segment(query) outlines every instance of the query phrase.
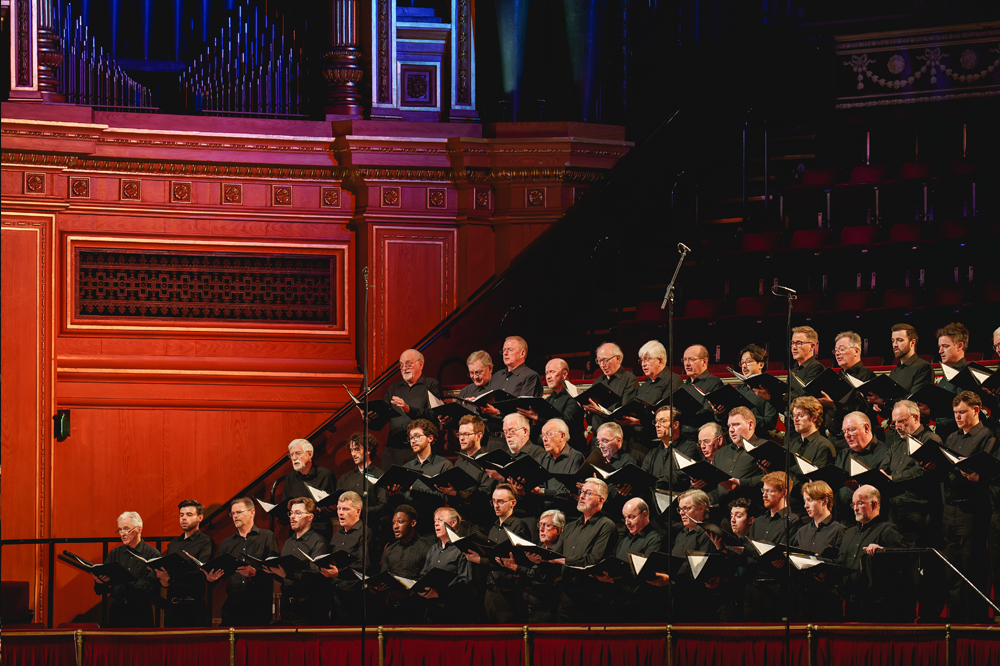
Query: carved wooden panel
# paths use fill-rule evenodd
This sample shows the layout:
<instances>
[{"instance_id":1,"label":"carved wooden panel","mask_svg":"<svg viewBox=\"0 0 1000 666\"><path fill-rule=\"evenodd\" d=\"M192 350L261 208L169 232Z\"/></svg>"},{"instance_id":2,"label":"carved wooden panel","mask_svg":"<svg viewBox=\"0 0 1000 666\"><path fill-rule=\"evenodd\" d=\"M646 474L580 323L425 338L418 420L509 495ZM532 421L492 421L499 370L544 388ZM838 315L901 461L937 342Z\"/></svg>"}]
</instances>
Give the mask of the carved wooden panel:
<instances>
[{"instance_id":1,"label":"carved wooden panel","mask_svg":"<svg viewBox=\"0 0 1000 666\"><path fill-rule=\"evenodd\" d=\"M374 295L369 338L372 342L372 377L397 362L400 352L414 344L455 308L456 277L455 273L457 232L452 228L422 228L373 224L372 258Z\"/></svg>"},{"instance_id":2,"label":"carved wooden panel","mask_svg":"<svg viewBox=\"0 0 1000 666\"><path fill-rule=\"evenodd\" d=\"M0 449L5 475L0 502L3 506L2 539L26 539L46 537L46 514L51 511L47 480L51 464L50 438L52 409L50 379L51 365L50 316L49 297L51 285L46 254L52 222L50 215L4 214L0 246L2 252L0 284L4 315L0 318L2 346L2 435ZM37 619L44 620L47 612L44 567L41 549L33 546L5 547L2 560L2 579L27 581L31 584L31 604Z\"/></svg>"}]
</instances>

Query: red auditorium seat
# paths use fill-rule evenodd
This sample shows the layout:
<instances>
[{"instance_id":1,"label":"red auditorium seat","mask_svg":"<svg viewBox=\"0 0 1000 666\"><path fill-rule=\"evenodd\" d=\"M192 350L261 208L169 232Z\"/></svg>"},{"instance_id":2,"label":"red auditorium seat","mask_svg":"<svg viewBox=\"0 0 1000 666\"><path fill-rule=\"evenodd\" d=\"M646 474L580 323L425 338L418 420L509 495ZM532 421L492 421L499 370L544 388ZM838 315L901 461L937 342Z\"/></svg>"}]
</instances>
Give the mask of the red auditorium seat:
<instances>
[{"instance_id":1,"label":"red auditorium seat","mask_svg":"<svg viewBox=\"0 0 1000 666\"><path fill-rule=\"evenodd\" d=\"M725 299L719 298L710 298L706 299L692 299L686 302L684 306L684 310L683 319L704 318L715 318L722 314L725 304Z\"/></svg>"},{"instance_id":2,"label":"red auditorium seat","mask_svg":"<svg viewBox=\"0 0 1000 666\"><path fill-rule=\"evenodd\" d=\"M748 274L748 279L739 281L734 287L734 292L738 295L747 295L758 292L758 280L763 279L766 285L771 282L774 270L772 255L779 245L781 238L781 232L756 232L744 234L740 251L730 252L725 255L725 262L732 275Z\"/></svg>"},{"instance_id":3,"label":"red auditorium seat","mask_svg":"<svg viewBox=\"0 0 1000 666\"><path fill-rule=\"evenodd\" d=\"M639 321L652 321L665 322L667 309L661 309L662 300L658 302L639 302L636 307L634 320Z\"/></svg>"},{"instance_id":4,"label":"red auditorium seat","mask_svg":"<svg viewBox=\"0 0 1000 666\"><path fill-rule=\"evenodd\" d=\"M831 189L837 181L838 169L832 168L824 169L807 169L803 174L801 184L786 187L783 193L784 201L784 212L789 221L789 227L793 229L805 229L818 227L818 214L822 213L826 222L826 191Z\"/></svg>"},{"instance_id":5,"label":"red auditorium seat","mask_svg":"<svg viewBox=\"0 0 1000 666\"><path fill-rule=\"evenodd\" d=\"M861 362L867 367L878 367L883 365L883 361L881 357L877 356L862 356Z\"/></svg>"},{"instance_id":6,"label":"red auditorium seat","mask_svg":"<svg viewBox=\"0 0 1000 666\"><path fill-rule=\"evenodd\" d=\"M874 192L874 186L884 181L888 170L887 165L861 165L853 168L848 183L835 185L831 193L831 224L839 227L844 226L855 220L864 220L877 223L876 198Z\"/></svg>"},{"instance_id":7,"label":"red auditorium seat","mask_svg":"<svg viewBox=\"0 0 1000 666\"><path fill-rule=\"evenodd\" d=\"M764 333L764 321L775 306L784 303L770 294L766 296L742 297L737 299L734 306L732 315L717 318L718 325L716 330L717 340L716 344L721 345L723 355L727 357L734 357L735 353L749 342L766 339Z\"/></svg>"},{"instance_id":8,"label":"red auditorium seat","mask_svg":"<svg viewBox=\"0 0 1000 666\"><path fill-rule=\"evenodd\" d=\"M939 218L954 217L962 217L974 214L971 210L972 194L972 184L977 178L977 166L973 161L959 159L951 161L942 171L942 175L933 181L930 196L930 202L934 209L935 216Z\"/></svg>"},{"instance_id":9,"label":"red auditorium seat","mask_svg":"<svg viewBox=\"0 0 1000 666\"><path fill-rule=\"evenodd\" d=\"M862 317L875 301L874 291L841 291L835 295L831 308L817 313L813 316L810 325L817 330L822 345L828 344L839 331L848 330L863 331Z\"/></svg>"},{"instance_id":10,"label":"red auditorium seat","mask_svg":"<svg viewBox=\"0 0 1000 666\"><path fill-rule=\"evenodd\" d=\"M908 162L901 165L898 179L884 181L879 187L880 205L880 217L884 220L894 221L913 220L917 216L924 217L924 188L930 180L930 164L924 162L918 163Z\"/></svg>"},{"instance_id":11,"label":"red auditorium seat","mask_svg":"<svg viewBox=\"0 0 1000 666\"><path fill-rule=\"evenodd\" d=\"M871 251L871 265L877 269L877 286L904 286L908 270L910 275L910 286L919 286L919 269L928 269L937 264L927 264L921 245L924 238L924 229L922 224L917 222L897 223L888 229L886 242L875 245Z\"/></svg>"}]
</instances>

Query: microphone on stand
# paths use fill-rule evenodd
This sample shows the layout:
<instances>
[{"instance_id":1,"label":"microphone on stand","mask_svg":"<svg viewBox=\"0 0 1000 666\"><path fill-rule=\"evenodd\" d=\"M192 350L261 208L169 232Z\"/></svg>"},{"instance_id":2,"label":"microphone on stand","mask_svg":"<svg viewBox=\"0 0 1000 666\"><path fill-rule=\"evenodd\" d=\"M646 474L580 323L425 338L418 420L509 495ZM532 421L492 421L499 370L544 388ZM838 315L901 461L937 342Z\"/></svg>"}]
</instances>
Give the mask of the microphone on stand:
<instances>
[{"instance_id":1,"label":"microphone on stand","mask_svg":"<svg viewBox=\"0 0 1000 666\"><path fill-rule=\"evenodd\" d=\"M794 296L798 293L793 289L787 287L779 285L774 285L771 290L773 295L778 296Z\"/></svg>"},{"instance_id":2,"label":"microphone on stand","mask_svg":"<svg viewBox=\"0 0 1000 666\"><path fill-rule=\"evenodd\" d=\"M678 244L677 248L679 252L685 253L689 253L692 251L689 247L682 243L678 243Z\"/></svg>"}]
</instances>

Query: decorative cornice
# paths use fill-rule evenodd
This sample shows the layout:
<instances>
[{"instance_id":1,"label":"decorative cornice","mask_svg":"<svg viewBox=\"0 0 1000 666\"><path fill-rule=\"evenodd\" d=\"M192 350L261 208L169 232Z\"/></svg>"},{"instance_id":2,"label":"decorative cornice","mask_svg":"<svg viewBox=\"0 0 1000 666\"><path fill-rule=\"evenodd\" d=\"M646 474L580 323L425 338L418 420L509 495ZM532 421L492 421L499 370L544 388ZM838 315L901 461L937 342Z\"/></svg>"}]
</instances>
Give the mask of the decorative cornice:
<instances>
[{"instance_id":1,"label":"decorative cornice","mask_svg":"<svg viewBox=\"0 0 1000 666\"><path fill-rule=\"evenodd\" d=\"M960 41L975 41L986 40L1000 36L1000 29L987 29L957 32L943 32L939 31L931 33L906 36L888 36L881 38L867 39L841 42L836 44L836 52L840 53L855 49L869 49L883 47L895 47L917 45L924 45L932 43Z\"/></svg>"},{"instance_id":2,"label":"decorative cornice","mask_svg":"<svg viewBox=\"0 0 1000 666\"><path fill-rule=\"evenodd\" d=\"M884 99L862 101L846 103L838 103L835 108L843 109L903 105L930 102L936 102L953 100L983 98L1000 96L1000 91L992 90L988 91L963 93L943 95L926 95L918 97L895 97Z\"/></svg>"},{"instance_id":3,"label":"decorative cornice","mask_svg":"<svg viewBox=\"0 0 1000 666\"><path fill-rule=\"evenodd\" d=\"M468 168L464 170L464 174L456 174L455 182L484 183L522 181L526 182L551 181L586 183L594 183L602 181L605 177L607 171L578 168L555 167L532 167L528 168L503 168L499 169L477 168Z\"/></svg>"}]
</instances>

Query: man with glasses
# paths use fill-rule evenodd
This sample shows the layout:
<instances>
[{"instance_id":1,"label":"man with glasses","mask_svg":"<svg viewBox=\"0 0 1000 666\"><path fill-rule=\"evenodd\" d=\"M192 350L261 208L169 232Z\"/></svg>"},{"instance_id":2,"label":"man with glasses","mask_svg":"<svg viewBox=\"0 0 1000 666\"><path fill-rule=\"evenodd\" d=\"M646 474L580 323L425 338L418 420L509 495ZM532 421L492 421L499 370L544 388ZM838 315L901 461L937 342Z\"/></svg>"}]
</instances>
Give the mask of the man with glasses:
<instances>
[{"instance_id":1,"label":"man with glasses","mask_svg":"<svg viewBox=\"0 0 1000 666\"><path fill-rule=\"evenodd\" d=\"M848 447L838 453L834 463L844 471L851 472L851 458L856 459L870 469L878 468L881 464L887 450L886 446L874 436L868 415L862 412L856 411L845 416L843 420L843 431ZM836 492L835 514L841 521L846 521L851 514L852 489L842 485Z\"/></svg>"},{"instance_id":2,"label":"man with glasses","mask_svg":"<svg viewBox=\"0 0 1000 666\"><path fill-rule=\"evenodd\" d=\"M313 497L307 485L336 497L337 493L337 481L335 473L329 469L313 464L314 447L307 439L295 439L288 444L288 456L291 461L292 469L283 481L281 499L276 503L280 505L295 497ZM335 508L316 508L312 529L328 541L333 532L332 519ZM288 524L283 515L277 517L282 524Z\"/></svg>"},{"instance_id":3,"label":"man with glasses","mask_svg":"<svg viewBox=\"0 0 1000 666\"><path fill-rule=\"evenodd\" d=\"M767 438L769 431L776 428L778 419L778 410L774 404L783 404L785 396L772 396L767 388L751 388L742 382L734 386L752 405L752 412L756 421L756 433L761 437ZM751 344L741 349L739 362L740 372L747 377L751 377L763 374L767 371L768 361L768 351L756 345ZM728 414L717 413L716 420L725 425Z\"/></svg>"},{"instance_id":4,"label":"man with glasses","mask_svg":"<svg viewBox=\"0 0 1000 666\"><path fill-rule=\"evenodd\" d=\"M876 555L882 548L905 548L906 541L893 524L881 513L881 494L874 486L864 485L854 491L851 504L856 525L848 529L844 535L837 563L852 570L851 574L843 578L838 587L844 601L846 622L913 622L912 587L904 579L904 573L907 569L908 557L896 555Z\"/></svg>"},{"instance_id":5,"label":"man with glasses","mask_svg":"<svg viewBox=\"0 0 1000 666\"><path fill-rule=\"evenodd\" d=\"M580 516L566 526L560 540L553 549L564 556L549 561L542 566L562 565L571 567L595 564L613 555L617 542L618 533L614 522L601 512L608 495L608 488L604 481L591 477L582 485L577 506ZM558 617L559 622L582 622L592 614L595 602L600 598L600 584L589 576L577 573L573 568L563 568L563 590L559 604ZM529 554L529 558L536 564L543 564L540 556Z\"/></svg>"},{"instance_id":6,"label":"man with glasses","mask_svg":"<svg viewBox=\"0 0 1000 666\"><path fill-rule=\"evenodd\" d=\"M612 392L621 398L612 404L601 405L608 411L612 411L618 407L627 403L637 397L639 385L636 376L628 370L622 367L623 354L619 346L613 343L607 342L598 347L596 353L596 362L603 374L592 383L606 385ZM608 419L600 407L590 399L583 409L589 414L588 419L593 431L597 430Z\"/></svg>"},{"instance_id":7,"label":"man with glasses","mask_svg":"<svg viewBox=\"0 0 1000 666\"><path fill-rule=\"evenodd\" d=\"M459 491L450 486L436 486L447 498L447 502L458 510L465 518L465 523L471 523L475 529L484 529L493 521L494 515L489 503L492 493L497 481L487 475L484 470L464 457L460 456L455 460L455 466L461 469L478 481L478 485L470 489ZM474 414L467 414L460 419L457 433L461 454L473 459L485 454L483 443L486 438L486 426L483 420Z\"/></svg>"},{"instance_id":8,"label":"man with glasses","mask_svg":"<svg viewBox=\"0 0 1000 666\"><path fill-rule=\"evenodd\" d=\"M765 475L762 479L763 486L761 491L765 512L755 519L748 534L748 539L782 545L788 544L800 527L800 519L788 508L787 501L789 484L785 472L777 471ZM777 569L769 564L758 562L753 580L747 585L745 596L745 618L757 621L771 622L780 620L782 615L782 605L787 587L787 574L783 567L790 565L784 561L782 567Z\"/></svg>"},{"instance_id":9,"label":"man with glasses","mask_svg":"<svg viewBox=\"0 0 1000 666\"><path fill-rule=\"evenodd\" d=\"M494 624L505 624L524 621L525 611L520 581L511 570L504 566L500 558L496 558L495 562L484 563L489 567L485 583L484 607L487 621ZM513 515L514 508L518 502L518 494L511 485L502 482L493 492L491 503L496 518L487 535L492 542L500 543L509 541L507 530L523 539L531 539L531 533L525 523ZM464 555L473 564L484 564L476 552L469 552Z\"/></svg>"},{"instance_id":10,"label":"man with glasses","mask_svg":"<svg viewBox=\"0 0 1000 666\"><path fill-rule=\"evenodd\" d=\"M438 435L438 430L431 421L424 419L417 419L406 425L409 444L415 457L405 463L403 467L418 470L429 477L452 468L452 463L447 459L433 452L433 445ZM446 504L446 497L440 490L433 488L421 479L417 479L403 495L405 501L414 507L420 516L432 516L436 509ZM402 489L398 486L386 488L390 498L399 494ZM429 533L432 527L418 522L418 530L423 535Z\"/></svg>"},{"instance_id":11,"label":"man with glasses","mask_svg":"<svg viewBox=\"0 0 1000 666\"><path fill-rule=\"evenodd\" d=\"M466 362L471 383L462 388L457 396L462 400L472 400L490 391L489 385L493 375L493 362L491 356L484 350L477 350L468 356ZM482 442L482 447L487 450L492 450L502 445L503 441L500 432L500 422L498 410L490 405L477 406L466 401L463 405L474 415L481 415L488 428ZM450 426L451 417L438 417L442 426Z\"/></svg>"},{"instance_id":12,"label":"man with glasses","mask_svg":"<svg viewBox=\"0 0 1000 666\"><path fill-rule=\"evenodd\" d=\"M259 571L246 560L247 556L262 560L278 554L278 543L271 530L255 527L255 506L252 498L246 497L232 501L230 514L237 532L221 541L218 551L219 556L227 553L234 556L240 564L235 573L226 580L226 599L221 610L222 626L263 626L270 623L272 616L272 579L264 571ZM208 582L214 583L222 577L224 571L216 570L207 573Z\"/></svg>"},{"instance_id":13,"label":"man with glasses","mask_svg":"<svg viewBox=\"0 0 1000 666\"><path fill-rule=\"evenodd\" d=\"M824 420L828 424L831 440L838 452L847 448L841 425L845 415L852 412L864 412L874 424L871 429L884 438L884 434L878 425L877 416L868 401L867 396L854 389L836 403L825 392L821 392L820 403L824 408ZM861 382L866 382L875 378L876 374L861 362L862 342L860 335L852 331L846 331L838 334L835 339L834 357L842 372Z\"/></svg>"},{"instance_id":14,"label":"man with glasses","mask_svg":"<svg viewBox=\"0 0 1000 666\"><path fill-rule=\"evenodd\" d=\"M636 464L635 458L622 450L624 441L622 428L616 422L607 422L598 429L596 436L596 443L606 463L617 470L628 464ZM624 484L620 487L613 484L609 487L609 495L605 503L605 511L616 518L620 515L627 500L634 492L646 492L645 488L633 489L629 484Z\"/></svg>"},{"instance_id":15,"label":"man with glasses","mask_svg":"<svg viewBox=\"0 0 1000 666\"><path fill-rule=\"evenodd\" d=\"M543 448L529 442L530 428L527 418L517 413L507 414L503 421L503 433L507 443L508 452L515 461L528 455L541 464L546 454ZM515 515L526 523L532 532L535 527L538 514L541 506L540 495L531 493L534 489L524 487L524 480L519 478L506 477L494 470L486 470L486 474L495 481L509 483L514 487L521 501L515 510Z\"/></svg>"},{"instance_id":16,"label":"man with glasses","mask_svg":"<svg viewBox=\"0 0 1000 666\"><path fill-rule=\"evenodd\" d=\"M682 435L680 421L682 412L676 408L672 413L669 406L665 405L657 409L654 418L654 425L660 446L650 450L642 463L643 470L657 477L656 488L680 492L690 487L692 481L678 467L673 453L674 449L692 460L699 460L699 446L697 442ZM645 496L648 502L655 502L654 491Z\"/></svg>"},{"instance_id":17,"label":"man with glasses","mask_svg":"<svg viewBox=\"0 0 1000 666\"><path fill-rule=\"evenodd\" d=\"M516 397L527 396L539 397L542 393L542 387L538 374L525 365L528 347L526 342L521 336L510 336L505 339L502 349L502 357L505 368L493 373L488 385L489 390L500 389Z\"/></svg>"},{"instance_id":18,"label":"man with glasses","mask_svg":"<svg viewBox=\"0 0 1000 666\"><path fill-rule=\"evenodd\" d=\"M544 469L553 474L573 474L584 465L584 456L578 451L567 446L570 437L567 423L560 419L551 419L542 426L542 441L545 454L539 458L539 462ZM569 488L552 477L542 486L532 489L532 496L541 497L541 506L547 509L557 508L569 511L575 503L572 496L577 488Z\"/></svg>"},{"instance_id":19,"label":"man with glasses","mask_svg":"<svg viewBox=\"0 0 1000 666\"><path fill-rule=\"evenodd\" d=\"M638 355L643 374L646 378L639 387L636 397L653 406L682 386L682 378L667 367L666 350L658 340L650 340L640 348ZM622 417L617 421L625 430L625 438L630 442L629 451L638 462L643 462L649 451L660 447L655 428L650 428L635 417Z\"/></svg>"},{"instance_id":20,"label":"man with glasses","mask_svg":"<svg viewBox=\"0 0 1000 666\"><path fill-rule=\"evenodd\" d=\"M818 347L818 333L810 326L801 326L792 328L792 338L790 342L792 357L792 366L789 371L800 380L801 384L790 377L788 383L791 398L807 395L802 386L810 382L823 372L825 368L815 357Z\"/></svg>"},{"instance_id":21,"label":"man with glasses","mask_svg":"<svg viewBox=\"0 0 1000 666\"><path fill-rule=\"evenodd\" d=\"M900 400L892 408L892 426L897 436L887 446L879 469L899 485L903 492L889 500L889 515L910 547L942 549L941 527L942 504L940 484L943 474L934 463L919 463L909 455L908 435L922 443L939 446L943 440L922 424L919 405L909 400ZM923 572L912 584L918 590L920 622L934 622L938 620L943 602L943 572L938 558L921 556L920 565Z\"/></svg>"},{"instance_id":22,"label":"man with glasses","mask_svg":"<svg viewBox=\"0 0 1000 666\"><path fill-rule=\"evenodd\" d=\"M271 566L262 566L262 570L280 579L282 588L281 624L296 625L313 625L326 624L329 614L329 603L330 587L320 575L320 569L311 562L304 570L292 573L286 571L281 565ZM329 552L328 541L311 529L315 508L314 500L306 497L297 497L287 502L291 533L282 548L281 556L292 556L299 560L314 559Z\"/></svg>"},{"instance_id":23,"label":"man with glasses","mask_svg":"<svg viewBox=\"0 0 1000 666\"><path fill-rule=\"evenodd\" d=\"M110 551L104 560L103 564L118 563L132 574L136 581L113 586L107 576L94 575L94 592L99 595L109 594L113 601L108 616L109 628L154 627L154 614L151 605L159 587L155 573L148 568L143 560L159 557L161 552L141 540L143 522L139 514L133 511L126 511L117 518L117 533L122 542L121 546Z\"/></svg>"},{"instance_id":24,"label":"man with glasses","mask_svg":"<svg viewBox=\"0 0 1000 666\"><path fill-rule=\"evenodd\" d=\"M686 376L684 384L693 389L692 394L703 407L693 415L693 422L702 423L714 419L716 415L715 408L705 399L706 395L724 386L723 381L708 372L709 356L708 349L702 345L693 345L685 350L682 360Z\"/></svg>"},{"instance_id":25,"label":"man with glasses","mask_svg":"<svg viewBox=\"0 0 1000 666\"><path fill-rule=\"evenodd\" d=\"M389 431L381 462L386 469L395 464L401 465L414 458L413 450L410 446L407 427L410 422L420 419L436 421L428 396L432 395L439 401L443 402L443 395L440 384L435 378L423 376L424 358L420 352L414 349L408 349L401 354L399 364L401 380L391 384L387 388L383 399L393 407L393 415L388 423ZM372 422L371 428L378 431L385 427L385 423Z\"/></svg>"}]
</instances>

